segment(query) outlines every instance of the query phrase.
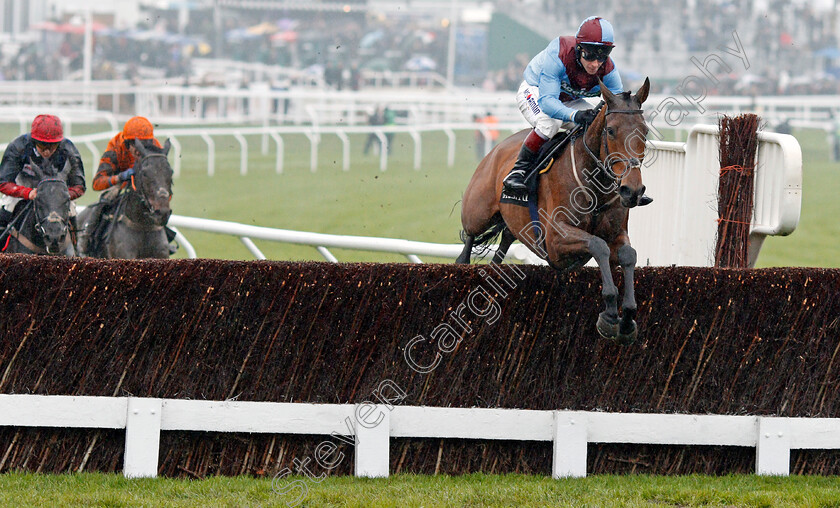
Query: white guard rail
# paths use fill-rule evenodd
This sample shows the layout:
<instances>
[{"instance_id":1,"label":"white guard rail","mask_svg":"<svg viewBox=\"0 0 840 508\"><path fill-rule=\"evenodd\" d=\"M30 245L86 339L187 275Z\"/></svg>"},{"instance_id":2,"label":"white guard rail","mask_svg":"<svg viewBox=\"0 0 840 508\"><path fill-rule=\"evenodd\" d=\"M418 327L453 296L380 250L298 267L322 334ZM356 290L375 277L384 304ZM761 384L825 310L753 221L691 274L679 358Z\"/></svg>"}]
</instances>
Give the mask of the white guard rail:
<instances>
[{"instance_id":1,"label":"white guard rail","mask_svg":"<svg viewBox=\"0 0 840 508\"><path fill-rule=\"evenodd\" d=\"M720 166L718 126L714 125L695 125L691 130L685 143L650 141L642 171L647 193L656 199L651 206L630 210L629 236L638 253L638 265L713 266L718 222L718 187ZM750 267L754 265L766 235L790 235L799 223L802 194L802 155L800 146L793 136L774 133L760 132L754 183L754 211L750 232Z\"/></svg>"},{"instance_id":2,"label":"white guard rail","mask_svg":"<svg viewBox=\"0 0 840 508\"><path fill-rule=\"evenodd\" d=\"M169 223L177 232L176 240L190 258L198 257L197 252L180 229L188 229L238 237L256 259L264 260L266 257L253 242L252 239L313 246L327 261L338 262L337 258L328 249L336 248L376 252L386 252L404 255L411 263L423 263L419 256L430 256L455 260L462 251L463 244L441 244L398 239L314 233L262 227L231 222L175 215L171 215ZM516 244L509 249L507 257L525 261L530 260L532 255L525 245ZM495 252L495 247L490 247L486 255L489 259Z\"/></svg>"},{"instance_id":3,"label":"white guard rail","mask_svg":"<svg viewBox=\"0 0 840 508\"><path fill-rule=\"evenodd\" d=\"M355 444L354 475L361 477L385 477L389 475L391 437L492 440L540 441L553 443L552 477L586 477L587 443L615 443L754 447L756 451L756 473L760 475L789 475L791 449L840 449L840 419L708 415L619 413L502 409L426 407L364 404L325 404L219 401L116 397L22 395L0 395L0 426L29 427L126 429L123 472L126 477L156 477L159 465L161 431L188 431L323 435L336 449L342 442ZM336 465L342 456L337 454L328 461Z\"/></svg>"}]
</instances>

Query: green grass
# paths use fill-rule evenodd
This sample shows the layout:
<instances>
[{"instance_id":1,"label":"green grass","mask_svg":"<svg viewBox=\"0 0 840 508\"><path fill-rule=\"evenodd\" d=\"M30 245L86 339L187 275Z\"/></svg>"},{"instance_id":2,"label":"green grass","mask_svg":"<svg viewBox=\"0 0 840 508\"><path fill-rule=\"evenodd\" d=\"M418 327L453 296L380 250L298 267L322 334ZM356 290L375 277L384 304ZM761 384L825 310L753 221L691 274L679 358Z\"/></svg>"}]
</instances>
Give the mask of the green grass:
<instances>
[{"instance_id":1,"label":"green grass","mask_svg":"<svg viewBox=\"0 0 840 508\"><path fill-rule=\"evenodd\" d=\"M333 477L320 482L297 478L308 488L300 507L369 507L552 506L659 507L663 506L840 507L840 481L835 477L774 477L740 476L709 477L696 475L677 477L635 475L621 476L592 476L587 478L555 480L545 476L527 475L493 475L474 474L463 476L432 476L396 475L386 479L359 479L352 477ZM99 506L107 507L138 506L160 507L247 506L290 506L301 491L288 489L286 496L273 489L271 480L242 477L215 477L204 480L146 479L128 480L118 475L91 474L44 475L10 473L0 476L0 502L4 506Z\"/></svg>"},{"instance_id":2,"label":"green grass","mask_svg":"<svg viewBox=\"0 0 840 508\"><path fill-rule=\"evenodd\" d=\"M232 138L217 138L216 173L212 178L206 175L206 149L200 140L183 140L185 155L181 177L176 181L173 207L177 214L218 219L279 228L326 233L384 237L443 243L459 243L461 196L476 166L471 132L462 132L459 136L454 167L447 167L447 138L442 134L423 135L423 156L420 170L413 170L413 142L409 136L397 136L387 172L378 171L378 156L362 154L364 136L351 137L351 168L342 172L341 144L335 136L325 136L320 147L318 170L313 174L309 169L309 141L303 136L285 136L286 152L283 175L275 175L273 146L266 156L260 152L259 136L249 138L249 174L239 175L239 144ZM840 164L830 162L825 134L814 131L797 132L803 151L803 204L800 225L790 237L767 237L758 261L759 267L780 266L840 267L840 248L836 239L840 236ZM200 256L230 259L250 259L250 253L234 239L187 231ZM312 247L256 242L270 259L323 259ZM338 250L333 253L342 261L405 261L403 256Z\"/></svg>"},{"instance_id":3,"label":"green grass","mask_svg":"<svg viewBox=\"0 0 840 508\"><path fill-rule=\"evenodd\" d=\"M829 148L825 133L821 131L811 130L794 132L801 146L803 157L803 173L802 206L800 222L795 231L789 237L767 237L760 253L757 265L762 267L777 266L840 267L840 220L840 198L840 162L830 162Z\"/></svg>"},{"instance_id":4,"label":"green grass","mask_svg":"<svg viewBox=\"0 0 840 508\"><path fill-rule=\"evenodd\" d=\"M262 154L260 136L248 136L248 175L239 175L240 145L233 137L215 137L215 176L206 175L207 148L199 138L183 138L182 171L174 186L173 210L176 214L237 222L270 227L324 233L396 238L442 243L459 243L461 196L476 166L472 132L459 132L454 167L447 166L447 137L441 133L423 134L422 139L422 168L413 170L414 143L408 135L396 135L387 171L380 172L378 155L362 153L365 135L351 136L351 168L346 172L342 170L341 144L337 136L325 135L320 146L317 172L309 170L309 140L303 135L284 136L285 152L283 174L276 174L274 144L270 141L268 154ZM759 257L758 267L782 266L840 267L840 220L840 163L829 162L828 144L824 132L803 130L795 132L803 151L803 203L800 224L789 237L767 237ZM184 230L200 257L227 259L253 259L249 251L235 238ZM256 241L269 259L288 260L323 260L313 247ZM368 252L333 250L340 261L407 261L403 256ZM74 126L74 134L107 130L107 125L80 125ZM90 153L80 146L90 182L95 168L90 167ZM98 199L98 193L90 191L78 201L87 205ZM9 140L17 133L17 127L6 125L0 129ZM174 257L186 257L183 250Z\"/></svg>"}]
</instances>

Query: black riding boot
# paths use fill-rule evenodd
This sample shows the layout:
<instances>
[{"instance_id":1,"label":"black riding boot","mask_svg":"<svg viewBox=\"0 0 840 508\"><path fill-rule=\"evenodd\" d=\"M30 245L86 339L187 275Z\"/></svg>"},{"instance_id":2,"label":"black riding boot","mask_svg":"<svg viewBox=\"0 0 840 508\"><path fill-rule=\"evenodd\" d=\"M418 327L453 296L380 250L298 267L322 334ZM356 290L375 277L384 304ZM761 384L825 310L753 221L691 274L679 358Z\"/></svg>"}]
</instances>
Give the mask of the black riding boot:
<instances>
[{"instance_id":1,"label":"black riding boot","mask_svg":"<svg viewBox=\"0 0 840 508\"><path fill-rule=\"evenodd\" d=\"M523 194L527 192L527 188L525 180L530 172L538 152L533 151L524 144L523 144L520 150L518 158L512 169L503 182L504 188L507 192L514 194Z\"/></svg>"}]
</instances>

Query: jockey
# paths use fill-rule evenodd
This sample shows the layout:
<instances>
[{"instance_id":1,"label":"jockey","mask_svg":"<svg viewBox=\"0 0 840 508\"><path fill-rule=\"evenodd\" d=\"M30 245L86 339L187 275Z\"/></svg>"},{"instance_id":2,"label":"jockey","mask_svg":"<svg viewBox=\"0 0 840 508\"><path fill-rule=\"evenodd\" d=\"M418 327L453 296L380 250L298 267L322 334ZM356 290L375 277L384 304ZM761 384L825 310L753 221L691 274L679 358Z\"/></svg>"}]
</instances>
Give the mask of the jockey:
<instances>
[{"instance_id":1,"label":"jockey","mask_svg":"<svg viewBox=\"0 0 840 508\"><path fill-rule=\"evenodd\" d=\"M95 244L100 240L97 229L104 209L109 207L113 204L121 189L126 186L134 174L134 164L140 154L134 145L135 140L139 140L147 148L153 147L161 148L161 144L154 136L154 127L146 117L136 116L129 119L124 125L124 129L110 140L100 160L99 167L92 183L93 191L106 191L101 194L99 203L91 214L86 230L93 232L93 240ZM167 238L170 242L175 238L175 232L165 226Z\"/></svg>"},{"instance_id":2,"label":"jockey","mask_svg":"<svg viewBox=\"0 0 840 508\"><path fill-rule=\"evenodd\" d=\"M619 72L609 55L615 46L613 26L601 17L592 16L582 22L575 36L564 36L553 39L545 49L531 60L524 72L524 80L520 86L516 97L520 110L528 122L534 127L523 143L517 161L503 182L505 191L515 195L521 195L527 192L525 181L543 144L563 129L568 130L578 125L589 125L598 113L583 97L596 97L600 95L599 77L610 91L616 94L623 92L623 86ZM653 200L644 195L640 201L639 206L647 205Z\"/></svg>"},{"instance_id":3,"label":"jockey","mask_svg":"<svg viewBox=\"0 0 840 508\"><path fill-rule=\"evenodd\" d=\"M71 200L75 200L84 194L86 189L83 162L77 149L71 141L63 136L63 127L59 118L52 115L37 115L31 125L31 132L17 137L7 147L0 163L0 236L4 232L11 221L15 207L21 200L34 200L37 195L37 186L40 180L31 167L30 161L40 167L53 167L59 172L58 176L66 181ZM76 231L76 211L74 205L71 201L71 228ZM63 174L66 161L70 161L66 174Z\"/></svg>"}]
</instances>

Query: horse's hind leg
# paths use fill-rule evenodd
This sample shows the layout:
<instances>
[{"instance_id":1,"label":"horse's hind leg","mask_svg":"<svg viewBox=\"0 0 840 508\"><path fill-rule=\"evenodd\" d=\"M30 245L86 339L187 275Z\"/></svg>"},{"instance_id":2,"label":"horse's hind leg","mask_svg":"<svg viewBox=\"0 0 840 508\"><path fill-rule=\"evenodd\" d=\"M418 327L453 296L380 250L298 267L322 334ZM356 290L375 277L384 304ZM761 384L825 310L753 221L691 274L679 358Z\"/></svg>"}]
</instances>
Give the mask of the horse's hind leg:
<instances>
[{"instance_id":1,"label":"horse's hind leg","mask_svg":"<svg viewBox=\"0 0 840 508\"><path fill-rule=\"evenodd\" d=\"M624 273L624 288L622 304L622 314L618 332L617 341L621 344L630 344L636 340L637 336L637 326L634 319L637 312L637 308L634 291L634 271L637 260L637 255L635 249L628 244L624 244L617 251L617 260Z\"/></svg>"},{"instance_id":2,"label":"horse's hind leg","mask_svg":"<svg viewBox=\"0 0 840 508\"><path fill-rule=\"evenodd\" d=\"M516 238L513 234L509 229L505 228L502 233L500 243L493 258L492 262L496 264L501 264L505 258L508 250L511 245Z\"/></svg>"},{"instance_id":3,"label":"horse's hind leg","mask_svg":"<svg viewBox=\"0 0 840 508\"><path fill-rule=\"evenodd\" d=\"M471 259L472 249L475 238L475 236L465 233L463 234L464 248L461 253L457 258L455 262L458 264L469 264Z\"/></svg>"}]
</instances>

